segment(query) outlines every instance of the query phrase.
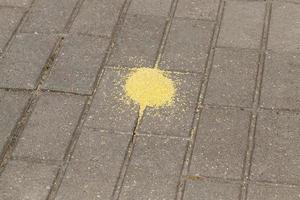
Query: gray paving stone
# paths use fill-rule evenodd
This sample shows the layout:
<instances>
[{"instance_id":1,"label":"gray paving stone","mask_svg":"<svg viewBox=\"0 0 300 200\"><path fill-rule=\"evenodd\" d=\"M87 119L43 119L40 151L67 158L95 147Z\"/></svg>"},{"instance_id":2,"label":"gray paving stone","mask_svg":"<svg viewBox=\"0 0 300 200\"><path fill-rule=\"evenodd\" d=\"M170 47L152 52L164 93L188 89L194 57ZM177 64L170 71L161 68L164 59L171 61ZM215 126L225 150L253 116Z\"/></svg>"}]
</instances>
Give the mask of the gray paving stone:
<instances>
[{"instance_id":1,"label":"gray paving stone","mask_svg":"<svg viewBox=\"0 0 300 200\"><path fill-rule=\"evenodd\" d=\"M208 54L210 42L211 37L213 29L213 23L204 21L196 20L185 19L175 18L172 25L168 40L162 60L161 65L162 68L174 70L179 70L195 72L203 72Z\"/></svg>"},{"instance_id":2,"label":"gray paving stone","mask_svg":"<svg viewBox=\"0 0 300 200\"><path fill-rule=\"evenodd\" d=\"M284 3L275 3L272 10L272 14L270 28L270 33L268 45L268 48L277 51L281 51L296 52L300 53L300 44L299 40L300 36L300 4Z\"/></svg>"},{"instance_id":3,"label":"gray paving stone","mask_svg":"<svg viewBox=\"0 0 300 200\"><path fill-rule=\"evenodd\" d=\"M296 109L300 109L300 54L291 54L275 53L269 52L266 56L264 75L263 79L261 97L261 103L263 107Z\"/></svg>"},{"instance_id":4,"label":"gray paving stone","mask_svg":"<svg viewBox=\"0 0 300 200\"><path fill-rule=\"evenodd\" d=\"M151 108L147 108L143 117L141 125L138 130L138 132L143 132L157 134L162 134L176 136L189 137L190 130L191 128L195 110L196 110L197 100L199 94L201 78L203 78L199 75L193 74L186 74L186 75L174 73L170 73L170 78L174 81L176 89L176 95L174 99L174 104L170 106L162 108L156 109Z\"/></svg>"},{"instance_id":5,"label":"gray paving stone","mask_svg":"<svg viewBox=\"0 0 300 200\"><path fill-rule=\"evenodd\" d=\"M55 33L62 32L68 21L73 9L75 5L78 0L37 0L34 4L22 28L22 31L27 32L38 32L47 33L51 32Z\"/></svg>"},{"instance_id":6,"label":"gray paving stone","mask_svg":"<svg viewBox=\"0 0 300 200\"><path fill-rule=\"evenodd\" d=\"M216 183L205 181L188 181L187 184L183 200L238 200L239 198L239 193L240 187L239 185L231 184L226 184Z\"/></svg>"},{"instance_id":7,"label":"gray paving stone","mask_svg":"<svg viewBox=\"0 0 300 200\"><path fill-rule=\"evenodd\" d=\"M37 83L36 82L55 44L57 38L50 36L42 35L20 34L22 35L17 35L15 40L10 48L10 50L0 62L0 87L9 88L18 88L33 89Z\"/></svg>"},{"instance_id":8,"label":"gray paving stone","mask_svg":"<svg viewBox=\"0 0 300 200\"><path fill-rule=\"evenodd\" d=\"M112 134L111 132L88 129L84 129L81 135L75 150L73 158L67 170L67 172L57 196L56 200L79 200L110 199L119 174L120 170L131 135L122 135Z\"/></svg>"},{"instance_id":9,"label":"gray paving stone","mask_svg":"<svg viewBox=\"0 0 300 200\"><path fill-rule=\"evenodd\" d=\"M300 189L299 187L277 186L265 186L255 185L251 184L249 188L248 196L248 200L263 200L261 199L268 200L295 200L300 199Z\"/></svg>"},{"instance_id":10,"label":"gray paving stone","mask_svg":"<svg viewBox=\"0 0 300 200\"><path fill-rule=\"evenodd\" d=\"M300 140L300 113L286 113L265 111L259 114L256 131L256 140L252 165L251 179L258 180L262 180L278 182L296 183L300 183L300 155L299 157L300 148L299 144Z\"/></svg>"},{"instance_id":11,"label":"gray paving stone","mask_svg":"<svg viewBox=\"0 0 300 200\"><path fill-rule=\"evenodd\" d=\"M6 44L11 36L13 32L17 27L18 24L22 17L23 13L24 12L20 9L8 8L0 7L0 53L4 52L3 51L3 49Z\"/></svg>"},{"instance_id":12,"label":"gray paving stone","mask_svg":"<svg viewBox=\"0 0 300 200\"><path fill-rule=\"evenodd\" d=\"M84 98L76 96L49 94L44 94L39 100L36 107L27 124L24 130L13 155L17 157L26 157L43 159L60 160L63 158L65 150L78 121L84 102Z\"/></svg>"},{"instance_id":13,"label":"gray paving stone","mask_svg":"<svg viewBox=\"0 0 300 200\"><path fill-rule=\"evenodd\" d=\"M218 0L208 0L210 1L204 0L179 0L176 13L175 14L176 17L184 17L198 19L204 19L215 20L217 15L218 6L220 1Z\"/></svg>"},{"instance_id":14,"label":"gray paving stone","mask_svg":"<svg viewBox=\"0 0 300 200\"><path fill-rule=\"evenodd\" d=\"M226 4L219 37L218 44L220 46L224 46L246 48L253 48L258 49L260 44L261 37L263 26L265 7L265 2L252 2L230 1L226 3Z\"/></svg>"},{"instance_id":15,"label":"gray paving stone","mask_svg":"<svg viewBox=\"0 0 300 200\"><path fill-rule=\"evenodd\" d=\"M75 32L85 34L99 35L106 36L110 36L114 26L116 24L118 16L124 0L86 0L82 6L78 15L75 20L70 32Z\"/></svg>"},{"instance_id":16,"label":"gray paving stone","mask_svg":"<svg viewBox=\"0 0 300 200\"><path fill-rule=\"evenodd\" d=\"M10 161L2 175L0 177L0 199L5 200L45 200L50 189L52 183L55 176L57 167L53 165L40 164L36 163L32 163L20 161Z\"/></svg>"},{"instance_id":17,"label":"gray paving stone","mask_svg":"<svg viewBox=\"0 0 300 200\"><path fill-rule=\"evenodd\" d=\"M20 92L20 93L11 92L7 92L3 90L0 90L0 114L1 112L0 119L0 153L2 149L2 148L11 132L16 124L17 120L21 117L21 114L29 98L29 94L27 93Z\"/></svg>"},{"instance_id":18,"label":"gray paving stone","mask_svg":"<svg viewBox=\"0 0 300 200\"><path fill-rule=\"evenodd\" d=\"M134 66L153 66L161 38L162 37L165 23L165 18L156 16L128 15L124 23L123 28L118 38L111 57L109 63L111 65Z\"/></svg>"},{"instance_id":19,"label":"gray paving stone","mask_svg":"<svg viewBox=\"0 0 300 200\"><path fill-rule=\"evenodd\" d=\"M96 77L97 72L100 67L101 63L106 51L109 41L106 39L95 38L87 36L75 36L67 38L51 71L50 75L45 83L44 88L58 90L63 91L84 93L89 94L92 92L92 87Z\"/></svg>"},{"instance_id":20,"label":"gray paving stone","mask_svg":"<svg viewBox=\"0 0 300 200\"><path fill-rule=\"evenodd\" d=\"M129 103L127 99L124 99L125 95L123 87L125 83L125 79L130 70L126 70L106 69L104 73L99 87L94 99L89 113L86 122L84 126L98 129L102 129L119 131L126 132L132 132L137 118L138 112L138 107Z\"/></svg>"},{"instance_id":21,"label":"gray paving stone","mask_svg":"<svg viewBox=\"0 0 300 200\"><path fill-rule=\"evenodd\" d=\"M258 54L256 51L235 49L226 49L216 49L212 70L208 84L208 88L206 96L205 103L234 106L250 107L252 106L258 63Z\"/></svg>"},{"instance_id":22,"label":"gray paving stone","mask_svg":"<svg viewBox=\"0 0 300 200\"><path fill-rule=\"evenodd\" d=\"M120 200L147 199L157 200L168 199L174 199L175 197L176 187L178 183L180 170L183 162L184 152L186 145L185 141L156 137L138 137L137 141L127 173L120 196Z\"/></svg>"},{"instance_id":23,"label":"gray paving stone","mask_svg":"<svg viewBox=\"0 0 300 200\"><path fill-rule=\"evenodd\" d=\"M240 179L242 175L243 162L247 144L248 129L250 122L250 113L238 110L224 110L211 108L209 109L204 109L201 118L196 139L194 150L191 162L190 172L191 174L225 178L231 178Z\"/></svg>"},{"instance_id":24,"label":"gray paving stone","mask_svg":"<svg viewBox=\"0 0 300 200\"><path fill-rule=\"evenodd\" d=\"M130 5L128 12L128 14L135 14L146 15L163 16L167 16L169 13L171 5L172 0L133 0Z\"/></svg>"},{"instance_id":25,"label":"gray paving stone","mask_svg":"<svg viewBox=\"0 0 300 200\"><path fill-rule=\"evenodd\" d=\"M0 0L0 5L9 6L25 7L27 7L31 4L32 0Z\"/></svg>"}]
</instances>

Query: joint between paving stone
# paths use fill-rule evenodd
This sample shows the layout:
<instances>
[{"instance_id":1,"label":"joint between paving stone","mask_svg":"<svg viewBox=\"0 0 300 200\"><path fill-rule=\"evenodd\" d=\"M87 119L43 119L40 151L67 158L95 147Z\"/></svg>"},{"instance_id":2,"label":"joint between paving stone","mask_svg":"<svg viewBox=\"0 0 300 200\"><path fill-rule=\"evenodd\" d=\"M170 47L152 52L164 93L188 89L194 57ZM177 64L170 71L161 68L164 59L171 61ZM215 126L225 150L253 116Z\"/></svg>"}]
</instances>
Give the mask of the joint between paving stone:
<instances>
[{"instance_id":1,"label":"joint between paving stone","mask_svg":"<svg viewBox=\"0 0 300 200\"><path fill-rule=\"evenodd\" d=\"M261 40L259 56L259 60L257 73L254 93L252 106L253 110L251 116L248 133L247 147L244 158L242 179L243 181L241 188L239 196L239 200L246 200L248 191L249 181L249 177L251 172L251 168L253 156L253 152L255 147L255 137L257 121L257 115L259 111L259 106L261 91L264 68L266 51L267 47L267 43L269 34L271 15L272 7L272 0L266 0L265 11L263 30L261 36Z\"/></svg>"},{"instance_id":2,"label":"joint between paving stone","mask_svg":"<svg viewBox=\"0 0 300 200\"><path fill-rule=\"evenodd\" d=\"M20 32L23 35L29 34L29 35L33 34L40 35L55 36L62 37L66 38L74 36L82 36L94 38L98 38L109 39L111 38L105 35L99 35L87 33L83 33L71 32L70 31L66 33L52 32L44 32L28 31L24 31L20 30L19 34Z\"/></svg>"},{"instance_id":3,"label":"joint between paving stone","mask_svg":"<svg viewBox=\"0 0 300 200\"><path fill-rule=\"evenodd\" d=\"M226 49L235 51L242 50L240 51L245 50L246 50L254 52L259 52L260 50L256 48L246 47L235 47L227 46L217 45L216 48L221 49Z\"/></svg>"},{"instance_id":4,"label":"joint between paving stone","mask_svg":"<svg viewBox=\"0 0 300 200\"><path fill-rule=\"evenodd\" d=\"M179 183L177 187L175 200L183 200L186 186L186 180L182 176L188 175L192 156L195 143L196 135L201 114L204 106L203 104L211 71L212 67L215 50L220 31L222 19L224 14L224 10L225 2L224 0L220 0L215 23L213 30L213 32L210 43L208 56L205 64L204 75L203 82L202 80L197 103L197 107L195 111L194 117L190 133L190 141L187 146L182 167L180 174L180 178Z\"/></svg>"},{"instance_id":5,"label":"joint between paving stone","mask_svg":"<svg viewBox=\"0 0 300 200\"><path fill-rule=\"evenodd\" d=\"M107 50L98 70L93 86L92 94L88 97L85 103L81 114L80 115L78 122L74 131L70 142L66 150L64 155L63 162L56 175L54 179L49 193L46 199L49 200L53 200L55 199L60 186L63 180L66 171L77 143L84 123L87 117L87 115L94 97L97 90L97 88L100 83L102 76L104 72L104 67L107 63L112 52L112 50L115 44L115 40L123 22L128 9L131 2L131 0L125 0L119 13L118 19L115 25L111 34L111 39L110 43L107 48Z\"/></svg>"},{"instance_id":6,"label":"joint between paving stone","mask_svg":"<svg viewBox=\"0 0 300 200\"><path fill-rule=\"evenodd\" d=\"M205 103L203 106L203 107L208 108L214 108L223 109L238 110L247 111L251 111L252 113L253 109L254 108L249 107L235 106L221 105L209 103Z\"/></svg>"},{"instance_id":7,"label":"joint between paving stone","mask_svg":"<svg viewBox=\"0 0 300 200\"><path fill-rule=\"evenodd\" d=\"M58 166L62 164L62 161L59 160L47 159L34 158L25 156L12 156L10 160L17 161L23 161L29 163L36 163L41 164L54 165Z\"/></svg>"},{"instance_id":8,"label":"joint between paving stone","mask_svg":"<svg viewBox=\"0 0 300 200\"><path fill-rule=\"evenodd\" d=\"M175 14L178 2L178 0L173 0L171 5L169 13L164 30L162 38L159 45L158 52L157 50L154 66L155 67L159 66L160 62L161 62L162 56L164 52L165 47L167 42L171 27Z\"/></svg>"},{"instance_id":9,"label":"joint between paving stone","mask_svg":"<svg viewBox=\"0 0 300 200\"><path fill-rule=\"evenodd\" d=\"M184 175L183 178L186 181L202 181L200 180L204 181L216 183L235 184L240 184L243 182L239 179L229 178L224 178L208 176L200 175Z\"/></svg>"},{"instance_id":10,"label":"joint between paving stone","mask_svg":"<svg viewBox=\"0 0 300 200\"><path fill-rule=\"evenodd\" d=\"M19 9L27 10L28 8L20 6L6 5L0 5L0 10L2 8L6 8Z\"/></svg>"},{"instance_id":11,"label":"joint between paving stone","mask_svg":"<svg viewBox=\"0 0 300 200\"><path fill-rule=\"evenodd\" d=\"M41 87L40 92L45 93L63 94L68 95L72 95L86 97L91 95L88 94L74 92L64 91L49 89L45 89L42 88ZM8 88L0 87L0 90L3 90L9 92L20 92L31 93L35 91L35 89L21 88Z\"/></svg>"},{"instance_id":12,"label":"joint between paving stone","mask_svg":"<svg viewBox=\"0 0 300 200\"><path fill-rule=\"evenodd\" d=\"M184 175L183 178L184 179L187 181L204 181L216 183L233 184L238 184L242 185L243 183L244 182L240 179L228 178L216 177L201 175ZM289 187L299 187L300 185L300 184L291 183L285 182L275 182L259 180L249 180L248 182L252 184L254 184L266 186L266 185L271 186L275 186L280 187L278 186Z\"/></svg>"},{"instance_id":13,"label":"joint between paving stone","mask_svg":"<svg viewBox=\"0 0 300 200\"><path fill-rule=\"evenodd\" d=\"M281 108L274 108L260 107L258 111L259 112L268 110L269 111L278 112L276 113L281 112L297 113L300 113L300 110L299 109L295 109Z\"/></svg>"},{"instance_id":14,"label":"joint between paving stone","mask_svg":"<svg viewBox=\"0 0 300 200\"><path fill-rule=\"evenodd\" d=\"M214 23L215 21L215 19L211 19L199 18L193 17L195 18L191 17L183 16L185 17L181 16L174 16L174 19L179 20L192 20L202 22L210 22Z\"/></svg>"},{"instance_id":15,"label":"joint between paving stone","mask_svg":"<svg viewBox=\"0 0 300 200\"><path fill-rule=\"evenodd\" d=\"M68 19L63 31L63 33L69 33L72 25L74 22L74 21L78 14L81 7L85 0L78 0L75 5L72 11L70 17L69 15L69 19Z\"/></svg>"},{"instance_id":16,"label":"joint between paving stone","mask_svg":"<svg viewBox=\"0 0 300 200\"><path fill-rule=\"evenodd\" d=\"M200 72L196 72L186 71L175 69L177 70L169 69L164 69L162 70L168 73L182 75L202 75L204 74ZM106 65L105 68L107 69L111 69L116 70L125 71L132 69L132 67L127 65L121 65L123 66L118 65L116 66L110 65Z\"/></svg>"}]
</instances>

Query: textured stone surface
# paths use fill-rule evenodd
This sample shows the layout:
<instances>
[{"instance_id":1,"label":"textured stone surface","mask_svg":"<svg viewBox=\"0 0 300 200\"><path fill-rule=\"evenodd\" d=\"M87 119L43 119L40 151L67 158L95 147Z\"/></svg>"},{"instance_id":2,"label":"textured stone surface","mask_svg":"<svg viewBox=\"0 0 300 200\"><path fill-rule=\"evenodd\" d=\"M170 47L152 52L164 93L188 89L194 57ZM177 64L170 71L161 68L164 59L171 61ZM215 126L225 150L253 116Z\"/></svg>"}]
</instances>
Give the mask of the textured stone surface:
<instances>
[{"instance_id":1,"label":"textured stone surface","mask_svg":"<svg viewBox=\"0 0 300 200\"><path fill-rule=\"evenodd\" d=\"M14 156L21 157L26 157L44 159L59 160L63 158L65 150L78 121L84 102L84 98L80 97L64 95L45 94L40 99L27 125L26 126L14 153Z\"/></svg>"},{"instance_id":2,"label":"textured stone surface","mask_svg":"<svg viewBox=\"0 0 300 200\"><path fill-rule=\"evenodd\" d=\"M213 65L208 86L207 97L206 95L205 103L224 105L250 107L252 106L255 84L258 65L258 53L254 51L245 50L231 49L223 48L225 49L217 49L215 53Z\"/></svg>"},{"instance_id":3,"label":"textured stone surface","mask_svg":"<svg viewBox=\"0 0 300 200\"><path fill-rule=\"evenodd\" d=\"M23 110L27 102L29 97L29 93L17 92L19 93L13 92L7 92L3 90L0 90L0 114L1 112L0 119L0 153L2 149L2 148L11 132L16 124L16 123L21 116Z\"/></svg>"},{"instance_id":4,"label":"textured stone surface","mask_svg":"<svg viewBox=\"0 0 300 200\"><path fill-rule=\"evenodd\" d=\"M84 199L88 200L101 199L110 199L113 192L114 186L118 177L119 173L129 141L131 137L130 135L119 135L104 131L97 131L90 129L84 129L82 133L70 165L67 171L66 176L58 193L57 200L80 200Z\"/></svg>"},{"instance_id":5,"label":"textured stone surface","mask_svg":"<svg viewBox=\"0 0 300 200\"><path fill-rule=\"evenodd\" d=\"M89 113L86 122L84 126L99 129L105 129L119 131L128 132L132 132L137 118L138 112L138 107L129 102L125 97L125 95L123 87L125 83L125 78L128 74L129 70L106 69L96 95L94 99Z\"/></svg>"},{"instance_id":6,"label":"textured stone surface","mask_svg":"<svg viewBox=\"0 0 300 200\"><path fill-rule=\"evenodd\" d=\"M0 175L0 199L7 200L42 200L46 199L48 193L50 189L52 183L55 176L57 167L53 165L50 165L26 162L18 161L11 161L8 165L4 172Z\"/></svg>"},{"instance_id":7,"label":"textured stone surface","mask_svg":"<svg viewBox=\"0 0 300 200\"><path fill-rule=\"evenodd\" d=\"M205 109L202 114L197 135L193 154L191 162L190 173L192 174L216 177L241 179L242 174L243 162L247 144L248 129L250 121L250 113L238 110L225 110L210 108L212 109Z\"/></svg>"},{"instance_id":8,"label":"textured stone surface","mask_svg":"<svg viewBox=\"0 0 300 200\"><path fill-rule=\"evenodd\" d=\"M170 73L169 77L174 81L176 89L176 95L174 99L174 104L160 109L147 108L143 117L141 125L138 130L138 132L143 132L155 134L162 134L176 136L189 137L190 131L192 124L194 113L196 108L197 100L200 88L200 82L202 77L200 75L192 74L184 74Z\"/></svg>"},{"instance_id":9,"label":"textured stone surface","mask_svg":"<svg viewBox=\"0 0 300 200\"><path fill-rule=\"evenodd\" d=\"M92 87L96 77L97 72L100 67L108 45L108 40L104 39L96 38L85 36L74 36L66 39L49 77L45 84L44 88L57 90L62 91L83 93L90 94L92 91Z\"/></svg>"},{"instance_id":10,"label":"textured stone surface","mask_svg":"<svg viewBox=\"0 0 300 200\"><path fill-rule=\"evenodd\" d=\"M139 66L150 66L154 64L155 59L161 38L163 33L165 22L165 18L161 17L154 16L138 15L131 15L126 18L121 32L117 40L111 57L109 63L110 65Z\"/></svg>"},{"instance_id":11,"label":"textured stone surface","mask_svg":"<svg viewBox=\"0 0 300 200\"><path fill-rule=\"evenodd\" d=\"M175 16L178 17L184 17L196 19L204 19L215 20L217 13L219 2L219 0L208 0L210 1L204 0L179 0L176 13Z\"/></svg>"},{"instance_id":12,"label":"textured stone surface","mask_svg":"<svg viewBox=\"0 0 300 200\"><path fill-rule=\"evenodd\" d=\"M23 14L23 11L20 9L16 9L10 8L0 7L0 55L3 51L3 49L9 40L20 21Z\"/></svg>"},{"instance_id":13,"label":"textured stone surface","mask_svg":"<svg viewBox=\"0 0 300 200\"><path fill-rule=\"evenodd\" d=\"M253 159L251 179L280 182L296 183L300 183L300 159L299 154L300 148L299 144L300 140L299 130L300 131L300 113L273 112L269 111L265 111L259 114L258 122L256 132L256 142Z\"/></svg>"},{"instance_id":14,"label":"textured stone surface","mask_svg":"<svg viewBox=\"0 0 300 200\"><path fill-rule=\"evenodd\" d=\"M133 0L128 11L129 14L151 15L158 16L166 16L170 13L169 12L171 5L172 0Z\"/></svg>"},{"instance_id":15,"label":"textured stone surface","mask_svg":"<svg viewBox=\"0 0 300 200\"><path fill-rule=\"evenodd\" d=\"M186 189L183 200L198 200L202 199L209 200L238 200L239 198L239 191L240 187L239 185L215 183L211 182L203 181L188 181L187 184Z\"/></svg>"},{"instance_id":16,"label":"textured stone surface","mask_svg":"<svg viewBox=\"0 0 300 200\"><path fill-rule=\"evenodd\" d=\"M22 31L29 32L35 32L50 33L48 32L54 33L63 32L65 27L78 0L50 0L52 1L44 0L36 0L22 28Z\"/></svg>"},{"instance_id":17,"label":"textured stone surface","mask_svg":"<svg viewBox=\"0 0 300 200\"><path fill-rule=\"evenodd\" d=\"M273 186L267 186L253 185L254 184L250 185L248 195L248 200L262 200L260 199L269 200L283 200L281 199L288 200L295 200L300 198L300 188L298 187L291 187L287 186L283 187Z\"/></svg>"},{"instance_id":18,"label":"textured stone surface","mask_svg":"<svg viewBox=\"0 0 300 200\"><path fill-rule=\"evenodd\" d=\"M124 1L125 0L88 0L83 3L83 4L76 19L75 20L73 25L71 29L71 32L86 34L99 35L106 36L110 36L113 28L116 22L121 8Z\"/></svg>"},{"instance_id":19,"label":"textured stone surface","mask_svg":"<svg viewBox=\"0 0 300 200\"><path fill-rule=\"evenodd\" d=\"M226 46L244 48L253 48L258 49L260 44L264 18L265 4L264 2L248 2L232 1L228 1L225 6L225 12L222 23L218 43L219 46Z\"/></svg>"},{"instance_id":20,"label":"textured stone surface","mask_svg":"<svg viewBox=\"0 0 300 200\"><path fill-rule=\"evenodd\" d=\"M136 146L134 150L124 183L120 196L120 200L145 199L174 199L180 171L186 146L186 141L156 137L149 137L138 137Z\"/></svg>"},{"instance_id":21,"label":"textured stone surface","mask_svg":"<svg viewBox=\"0 0 300 200\"><path fill-rule=\"evenodd\" d=\"M204 21L197 20L183 19L174 19L173 23L162 60L161 65L163 69L175 70L197 72L203 72L208 54L209 48L213 27L213 23Z\"/></svg>"},{"instance_id":22,"label":"textured stone surface","mask_svg":"<svg viewBox=\"0 0 300 200\"><path fill-rule=\"evenodd\" d=\"M20 34L22 35L17 35L15 40L10 48L10 50L4 58L5 59L0 60L0 87L13 88L18 88L33 89L36 85L41 72L55 44L56 38L52 36L40 35Z\"/></svg>"},{"instance_id":23,"label":"textured stone surface","mask_svg":"<svg viewBox=\"0 0 300 200\"><path fill-rule=\"evenodd\" d=\"M27 117L21 124L19 138L13 138L12 154L5 154L9 164L0 169L0 200L45 200L49 197L58 200L93 200L97 199L142 200L171 200L180 197L185 200L237 200L242 197L248 200L299 200L300 171L299 148L300 119L299 44L300 0L143 0L0 0L0 149L4 145L21 115ZM126 96L124 89L125 81L133 67L152 67L158 60L160 69L166 70L165 76L173 80L177 91L172 105L155 109L147 107L138 125L138 105ZM24 108L30 96L39 98L33 102L30 115L25 115ZM53 181L59 167L62 171L62 184L55 186ZM251 121L251 114L258 112L257 120ZM188 146L195 133L196 138L195 145ZM242 184L247 187L245 195L241 192ZM110 50L107 59L103 60L106 49ZM73 148L65 155L70 142ZM98 71L100 80L94 84ZM79 128L77 134L73 135L75 127ZM72 160L62 160L64 155ZM187 181L185 187L179 180ZM262 54L266 46L266 57ZM216 23L217 15L221 21Z\"/></svg>"},{"instance_id":24,"label":"textured stone surface","mask_svg":"<svg viewBox=\"0 0 300 200\"><path fill-rule=\"evenodd\" d=\"M299 41L300 35L300 25L299 21L300 15L300 4L280 3L275 3L272 10L272 13L270 29L270 33L268 45L268 48L273 50L283 52L281 51L295 52L300 53L300 45Z\"/></svg>"},{"instance_id":25,"label":"textured stone surface","mask_svg":"<svg viewBox=\"0 0 300 200\"><path fill-rule=\"evenodd\" d=\"M32 1L33 0L0 0L0 6L2 5L7 6L11 6L24 7L28 7Z\"/></svg>"},{"instance_id":26,"label":"textured stone surface","mask_svg":"<svg viewBox=\"0 0 300 200\"><path fill-rule=\"evenodd\" d=\"M261 100L262 107L277 108L300 109L300 54L288 54L269 52L266 56L265 66L262 89Z\"/></svg>"}]
</instances>

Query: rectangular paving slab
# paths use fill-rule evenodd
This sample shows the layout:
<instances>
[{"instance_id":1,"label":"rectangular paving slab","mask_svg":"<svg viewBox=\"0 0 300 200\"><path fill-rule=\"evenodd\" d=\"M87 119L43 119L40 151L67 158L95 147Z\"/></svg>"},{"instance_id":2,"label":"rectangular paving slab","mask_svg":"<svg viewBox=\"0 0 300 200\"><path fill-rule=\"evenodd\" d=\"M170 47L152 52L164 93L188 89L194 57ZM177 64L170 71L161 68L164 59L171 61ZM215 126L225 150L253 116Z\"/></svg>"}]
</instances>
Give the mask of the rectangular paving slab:
<instances>
[{"instance_id":1,"label":"rectangular paving slab","mask_svg":"<svg viewBox=\"0 0 300 200\"><path fill-rule=\"evenodd\" d=\"M108 45L109 40L86 36L70 36L65 39L63 46L57 58L49 76L44 85L43 88L56 90L63 91L79 93L87 94L91 94L93 88L92 87L94 83L98 70L100 67Z\"/></svg>"},{"instance_id":2,"label":"rectangular paving slab","mask_svg":"<svg viewBox=\"0 0 300 200\"><path fill-rule=\"evenodd\" d=\"M174 99L174 103L169 106L158 108L154 108L148 107L145 111L140 127L138 128L138 132L154 134L160 134L172 136L189 137L190 131L192 125L194 114L197 104L200 88L200 84L202 76L198 74L190 74L170 73L166 75L168 75L170 79L174 81L176 92Z\"/></svg>"},{"instance_id":3,"label":"rectangular paving slab","mask_svg":"<svg viewBox=\"0 0 300 200\"><path fill-rule=\"evenodd\" d=\"M284 3L274 3L272 10L271 22L270 27L270 33L268 45L268 48L276 51L280 51L295 52L300 53L300 45L299 41L300 35L300 25L299 21L300 17L300 4Z\"/></svg>"},{"instance_id":4,"label":"rectangular paving slab","mask_svg":"<svg viewBox=\"0 0 300 200\"><path fill-rule=\"evenodd\" d=\"M224 16L222 21L220 33L218 41L218 45L221 46L245 48L253 48L258 49L260 45L261 36L263 27L264 16L265 10L265 2L249 2L231 1L227 1L225 7L225 11Z\"/></svg>"},{"instance_id":5,"label":"rectangular paving slab","mask_svg":"<svg viewBox=\"0 0 300 200\"><path fill-rule=\"evenodd\" d=\"M58 193L56 200L81 200L110 199L114 189L121 167L129 141L130 141L131 135L123 135L113 134L112 132L88 129L84 129L77 144L72 160L68 168L61 187Z\"/></svg>"},{"instance_id":6,"label":"rectangular paving slab","mask_svg":"<svg viewBox=\"0 0 300 200\"><path fill-rule=\"evenodd\" d=\"M19 88L32 89L36 86L37 82L36 82L39 77L43 67L44 67L56 42L56 37L52 36L43 35L25 34L21 34L16 36L16 38L10 48L10 50L0 62L0 87L9 88Z\"/></svg>"},{"instance_id":7,"label":"rectangular paving slab","mask_svg":"<svg viewBox=\"0 0 300 200\"><path fill-rule=\"evenodd\" d=\"M132 66L153 66L159 46L160 41L163 34L164 27L166 20L164 17L151 16L141 15L128 15L125 21L121 32L118 37L109 62L109 65Z\"/></svg>"},{"instance_id":8,"label":"rectangular paving slab","mask_svg":"<svg viewBox=\"0 0 300 200\"><path fill-rule=\"evenodd\" d=\"M209 48L213 29L213 23L204 21L196 20L175 18L172 24L169 36L162 59L161 66L164 69L184 71L197 72L203 72L205 67L206 62L208 55Z\"/></svg>"},{"instance_id":9,"label":"rectangular paving slab","mask_svg":"<svg viewBox=\"0 0 300 200\"><path fill-rule=\"evenodd\" d=\"M266 56L264 75L262 85L261 100L262 107L275 108L296 109L300 109L300 54L292 54L280 53L268 52Z\"/></svg>"},{"instance_id":10,"label":"rectangular paving slab","mask_svg":"<svg viewBox=\"0 0 300 200\"><path fill-rule=\"evenodd\" d=\"M43 94L39 100L36 107L27 124L23 132L15 151L13 155L17 157L26 157L42 159L59 160L63 158L65 150L69 142L77 123L84 104L84 98L70 95L48 94Z\"/></svg>"},{"instance_id":11,"label":"rectangular paving slab","mask_svg":"<svg viewBox=\"0 0 300 200\"><path fill-rule=\"evenodd\" d=\"M78 16L77 16L71 29L71 32L74 32L84 34L88 34L106 36L110 36L112 32L113 28L117 21L119 14L121 8L125 0L100 0L102 1L96 0L85 0L80 10Z\"/></svg>"},{"instance_id":12,"label":"rectangular paving slab","mask_svg":"<svg viewBox=\"0 0 300 200\"><path fill-rule=\"evenodd\" d=\"M215 20L217 15L218 7L220 1L218 0L208 0L210 1L204 0L179 0L177 7L177 10L175 16L178 17L189 18L196 19L200 19Z\"/></svg>"},{"instance_id":13,"label":"rectangular paving slab","mask_svg":"<svg viewBox=\"0 0 300 200\"><path fill-rule=\"evenodd\" d=\"M258 119L255 139L256 143L254 151L251 174L251 179L264 181L281 182L300 184L300 158L299 156L300 148L299 144L300 140L300 114L298 113L275 112L269 111L264 111L259 114Z\"/></svg>"},{"instance_id":14,"label":"rectangular paving slab","mask_svg":"<svg viewBox=\"0 0 300 200\"><path fill-rule=\"evenodd\" d=\"M223 48L217 48L215 54L212 69L209 80L205 103L232 106L252 107L255 84L258 65L258 53L255 51L235 49Z\"/></svg>"},{"instance_id":15,"label":"rectangular paving slab","mask_svg":"<svg viewBox=\"0 0 300 200\"><path fill-rule=\"evenodd\" d=\"M63 32L64 29L78 0L50 0L52 1L44 0L36 0L34 3L32 8L22 27L22 31L28 32L57 33Z\"/></svg>"},{"instance_id":16,"label":"rectangular paving slab","mask_svg":"<svg viewBox=\"0 0 300 200\"><path fill-rule=\"evenodd\" d=\"M243 163L247 145L248 131L250 120L250 113L245 111L237 110L226 110L214 108L203 109L196 139L195 145L191 162L190 173L194 175L200 175L216 177L240 179L242 176Z\"/></svg>"},{"instance_id":17,"label":"rectangular paving slab","mask_svg":"<svg viewBox=\"0 0 300 200\"><path fill-rule=\"evenodd\" d=\"M159 16L167 16L169 13L172 1L173 0L133 0L130 5L128 12L128 14L150 15Z\"/></svg>"},{"instance_id":18,"label":"rectangular paving slab","mask_svg":"<svg viewBox=\"0 0 300 200\"><path fill-rule=\"evenodd\" d=\"M181 140L157 137L146 137L138 137L136 143L130 163L127 172L119 199L121 200L144 199L174 199L180 171L184 155L184 151L186 147L186 141Z\"/></svg>"},{"instance_id":19,"label":"rectangular paving slab","mask_svg":"<svg viewBox=\"0 0 300 200\"><path fill-rule=\"evenodd\" d=\"M3 51L3 49L9 40L13 33L17 27L23 15L23 10L15 8L10 8L0 7L0 55Z\"/></svg>"},{"instance_id":20,"label":"rectangular paving slab","mask_svg":"<svg viewBox=\"0 0 300 200\"><path fill-rule=\"evenodd\" d=\"M0 114L1 112L0 119L0 153L6 141L7 141L7 137L10 135L18 120L21 116L23 110L29 98L29 94L28 93L18 92L9 92L2 90L0 90Z\"/></svg>"},{"instance_id":21,"label":"rectangular paving slab","mask_svg":"<svg viewBox=\"0 0 300 200\"><path fill-rule=\"evenodd\" d=\"M0 199L5 200L22 200L26 199L35 200L45 200L51 187L54 178L57 170L57 166L53 165L49 165L29 162L17 161L10 161L5 170L0 177Z\"/></svg>"},{"instance_id":22,"label":"rectangular paving slab","mask_svg":"<svg viewBox=\"0 0 300 200\"><path fill-rule=\"evenodd\" d=\"M186 187L183 200L224 200L238 200L239 198L239 193L240 187L238 184L218 183L211 182L203 180L199 180L201 181L188 181Z\"/></svg>"}]
</instances>

